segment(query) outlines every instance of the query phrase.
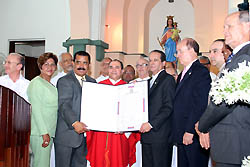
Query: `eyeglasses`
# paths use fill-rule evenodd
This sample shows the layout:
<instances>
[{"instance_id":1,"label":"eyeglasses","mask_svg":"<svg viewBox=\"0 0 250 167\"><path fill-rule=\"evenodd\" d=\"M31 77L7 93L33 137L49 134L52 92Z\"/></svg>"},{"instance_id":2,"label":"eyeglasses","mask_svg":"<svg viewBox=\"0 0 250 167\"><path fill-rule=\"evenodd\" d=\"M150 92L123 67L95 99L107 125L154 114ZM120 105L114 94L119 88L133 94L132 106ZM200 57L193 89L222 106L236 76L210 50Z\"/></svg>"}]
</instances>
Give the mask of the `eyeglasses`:
<instances>
[{"instance_id":1,"label":"eyeglasses","mask_svg":"<svg viewBox=\"0 0 250 167\"><path fill-rule=\"evenodd\" d=\"M16 64L17 65L22 63L13 62L9 61L5 61L4 60L3 65L8 64Z\"/></svg>"},{"instance_id":2,"label":"eyeglasses","mask_svg":"<svg viewBox=\"0 0 250 167\"><path fill-rule=\"evenodd\" d=\"M147 64L143 63L145 64L136 64L136 68L143 67L145 67L149 65Z\"/></svg>"}]
</instances>

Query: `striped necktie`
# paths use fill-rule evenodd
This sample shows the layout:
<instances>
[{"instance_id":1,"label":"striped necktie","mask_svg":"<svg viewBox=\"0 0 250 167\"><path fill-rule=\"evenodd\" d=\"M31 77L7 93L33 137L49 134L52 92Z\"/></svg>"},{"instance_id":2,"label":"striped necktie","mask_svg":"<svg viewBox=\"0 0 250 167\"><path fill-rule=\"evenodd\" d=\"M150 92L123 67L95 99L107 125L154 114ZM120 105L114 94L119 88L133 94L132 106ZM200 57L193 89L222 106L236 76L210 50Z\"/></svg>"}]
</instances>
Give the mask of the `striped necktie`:
<instances>
[{"instance_id":1,"label":"striped necktie","mask_svg":"<svg viewBox=\"0 0 250 167\"><path fill-rule=\"evenodd\" d=\"M227 58L226 64L230 63L234 55L233 53L230 55L229 54L228 60Z\"/></svg>"}]
</instances>

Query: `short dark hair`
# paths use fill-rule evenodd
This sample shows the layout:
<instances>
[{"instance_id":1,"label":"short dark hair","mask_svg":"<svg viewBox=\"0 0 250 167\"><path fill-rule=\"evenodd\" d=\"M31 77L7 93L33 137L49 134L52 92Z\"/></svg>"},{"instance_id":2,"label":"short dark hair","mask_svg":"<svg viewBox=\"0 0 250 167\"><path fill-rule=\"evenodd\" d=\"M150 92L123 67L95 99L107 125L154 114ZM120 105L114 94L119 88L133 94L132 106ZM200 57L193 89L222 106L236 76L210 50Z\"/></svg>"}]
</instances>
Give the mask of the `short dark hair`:
<instances>
[{"instance_id":1,"label":"short dark hair","mask_svg":"<svg viewBox=\"0 0 250 167\"><path fill-rule=\"evenodd\" d=\"M166 56L164 52L160 50L154 50L150 52L150 54L154 52L157 53L161 54L160 55L161 62L167 61L166 60Z\"/></svg>"},{"instance_id":2,"label":"short dark hair","mask_svg":"<svg viewBox=\"0 0 250 167\"><path fill-rule=\"evenodd\" d=\"M216 42L221 42L225 43L225 39L217 39L213 41L213 43Z\"/></svg>"},{"instance_id":3,"label":"short dark hair","mask_svg":"<svg viewBox=\"0 0 250 167\"><path fill-rule=\"evenodd\" d=\"M228 49L231 53L233 50L229 45L225 44L225 39L217 39L213 41L213 43L216 42L223 42L224 45L226 49Z\"/></svg>"},{"instance_id":4,"label":"short dark hair","mask_svg":"<svg viewBox=\"0 0 250 167\"><path fill-rule=\"evenodd\" d=\"M193 48L195 53L197 53L198 56L199 54L199 45L194 39L190 38L186 38L186 46L189 48Z\"/></svg>"},{"instance_id":5,"label":"short dark hair","mask_svg":"<svg viewBox=\"0 0 250 167\"><path fill-rule=\"evenodd\" d=\"M210 64L210 61L208 57L206 56L199 56L198 59L201 60L206 60L208 62L204 65Z\"/></svg>"},{"instance_id":6,"label":"short dark hair","mask_svg":"<svg viewBox=\"0 0 250 167\"><path fill-rule=\"evenodd\" d=\"M122 61L121 61L118 59L113 59L115 60L111 60L111 62L109 64L112 62L119 62L121 66L121 69L125 68L124 67Z\"/></svg>"},{"instance_id":7,"label":"short dark hair","mask_svg":"<svg viewBox=\"0 0 250 167\"><path fill-rule=\"evenodd\" d=\"M73 59L74 62L75 60L77 55L82 56L87 56L89 61L89 63L91 63L91 59L90 54L85 51L79 51L75 53Z\"/></svg>"},{"instance_id":8,"label":"short dark hair","mask_svg":"<svg viewBox=\"0 0 250 167\"><path fill-rule=\"evenodd\" d=\"M42 69L43 64L49 59L52 58L54 61L56 66L58 61L58 60L56 55L50 52L46 52L48 53L44 53L38 58L37 62L39 69Z\"/></svg>"},{"instance_id":9,"label":"short dark hair","mask_svg":"<svg viewBox=\"0 0 250 167\"><path fill-rule=\"evenodd\" d=\"M125 68L129 67L133 69L134 74L135 74L135 70L133 66L129 64L129 66L128 64Z\"/></svg>"}]
</instances>

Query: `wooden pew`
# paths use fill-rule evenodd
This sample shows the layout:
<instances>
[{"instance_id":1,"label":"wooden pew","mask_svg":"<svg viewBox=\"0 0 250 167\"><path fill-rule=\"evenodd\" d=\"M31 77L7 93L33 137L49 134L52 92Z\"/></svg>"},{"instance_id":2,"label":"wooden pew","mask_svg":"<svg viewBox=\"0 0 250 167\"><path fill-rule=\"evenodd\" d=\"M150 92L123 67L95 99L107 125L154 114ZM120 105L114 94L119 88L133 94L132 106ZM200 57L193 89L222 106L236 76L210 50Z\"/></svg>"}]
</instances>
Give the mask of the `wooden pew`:
<instances>
[{"instance_id":1,"label":"wooden pew","mask_svg":"<svg viewBox=\"0 0 250 167\"><path fill-rule=\"evenodd\" d=\"M30 135L31 121L31 108L30 104L21 97L11 90L0 85L0 167L29 167L29 145L30 141L29 137Z\"/></svg>"}]
</instances>

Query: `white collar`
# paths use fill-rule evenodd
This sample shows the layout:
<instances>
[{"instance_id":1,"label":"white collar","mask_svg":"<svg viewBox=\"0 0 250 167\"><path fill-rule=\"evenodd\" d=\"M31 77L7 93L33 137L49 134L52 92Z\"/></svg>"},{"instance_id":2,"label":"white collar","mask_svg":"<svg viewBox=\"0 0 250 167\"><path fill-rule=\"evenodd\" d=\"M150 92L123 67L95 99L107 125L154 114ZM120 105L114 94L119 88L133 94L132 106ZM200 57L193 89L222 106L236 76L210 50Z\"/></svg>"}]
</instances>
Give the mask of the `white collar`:
<instances>
[{"instance_id":1,"label":"white collar","mask_svg":"<svg viewBox=\"0 0 250 167\"><path fill-rule=\"evenodd\" d=\"M21 73L20 71L19 78L15 81L17 82L15 82L11 79L9 75L6 75L8 79L12 81L14 83L19 82L18 81L23 79L24 78Z\"/></svg>"},{"instance_id":2,"label":"white collar","mask_svg":"<svg viewBox=\"0 0 250 167\"><path fill-rule=\"evenodd\" d=\"M119 79L116 81L110 78L109 79L113 85L114 85L121 81L121 79Z\"/></svg>"},{"instance_id":3,"label":"white collar","mask_svg":"<svg viewBox=\"0 0 250 167\"><path fill-rule=\"evenodd\" d=\"M234 49L233 48L233 53L234 55L238 53L239 50L240 52L240 48L241 49L246 45L250 43L250 41L248 41L239 45Z\"/></svg>"},{"instance_id":4,"label":"white collar","mask_svg":"<svg viewBox=\"0 0 250 167\"><path fill-rule=\"evenodd\" d=\"M139 81L146 81L150 79L150 77L148 76L144 78L137 78L134 80ZM132 80L131 82L133 82Z\"/></svg>"},{"instance_id":5,"label":"white collar","mask_svg":"<svg viewBox=\"0 0 250 167\"><path fill-rule=\"evenodd\" d=\"M157 74L153 75L152 74L152 79L156 79L161 71L165 70L164 69L160 70Z\"/></svg>"},{"instance_id":6,"label":"white collar","mask_svg":"<svg viewBox=\"0 0 250 167\"><path fill-rule=\"evenodd\" d=\"M185 67L187 72L189 69L192 65L197 59L194 60Z\"/></svg>"}]
</instances>

